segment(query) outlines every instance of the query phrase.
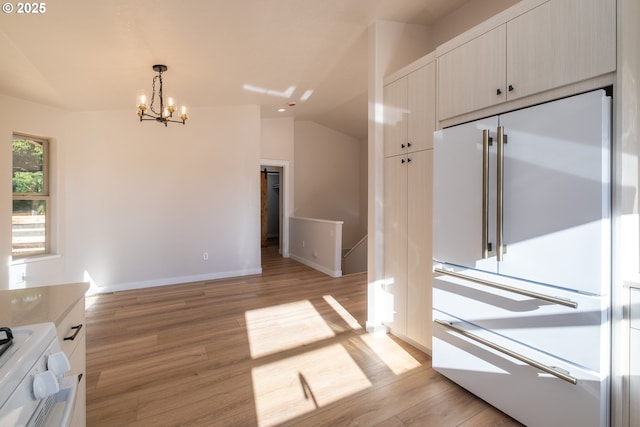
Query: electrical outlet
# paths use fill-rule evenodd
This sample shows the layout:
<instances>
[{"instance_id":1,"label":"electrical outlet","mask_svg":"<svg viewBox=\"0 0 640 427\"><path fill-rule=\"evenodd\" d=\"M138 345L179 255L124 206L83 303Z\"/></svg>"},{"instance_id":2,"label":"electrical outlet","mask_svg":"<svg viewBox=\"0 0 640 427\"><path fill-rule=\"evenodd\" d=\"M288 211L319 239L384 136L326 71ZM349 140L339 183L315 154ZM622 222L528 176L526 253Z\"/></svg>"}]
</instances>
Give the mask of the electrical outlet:
<instances>
[{"instance_id":1,"label":"electrical outlet","mask_svg":"<svg viewBox=\"0 0 640 427\"><path fill-rule=\"evenodd\" d=\"M203 252L202 256L203 260L207 261L209 259L209 255L208 252Z\"/></svg>"}]
</instances>

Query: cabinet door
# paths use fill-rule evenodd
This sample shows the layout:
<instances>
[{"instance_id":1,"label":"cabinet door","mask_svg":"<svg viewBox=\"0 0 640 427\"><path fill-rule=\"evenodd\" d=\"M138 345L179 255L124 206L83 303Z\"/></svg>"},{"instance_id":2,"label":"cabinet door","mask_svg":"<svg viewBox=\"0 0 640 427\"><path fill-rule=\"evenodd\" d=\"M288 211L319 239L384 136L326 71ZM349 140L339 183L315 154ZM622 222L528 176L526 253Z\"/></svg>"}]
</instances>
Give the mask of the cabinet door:
<instances>
[{"instance_id":1,"label":"cabinet door","mask_svg":"<svg viewBox=\"0 0 640 427\"><path fill-rule=\"evenodd\" d=\"M435 261L493 272L497 272L497 265L493 250L485 257L483 251L483 230L487 227L486 236L495 236L495 220L483 225L483 130L492 130L494 134L499 120L495 116L490 118L468 123L439 131L434 133L433 200L433 257ZM489 218L495 218L495 197L488 199ZM490 154L490 161L495 161L494 155ZM489 167L489 173L495 168ZM495 248L495 240L491 242ZM493 172L488 176L493 177ZM490 187L494 185L492 180Z\"/></svg>"},{"instance_id":2,"label":"cabinet door","mask_svg":"<svg viewBox=\"0 0 640 427\"><path fill-rule=\"evenodd\" d=\"M390 312L385 314L385 323L400 334L406 334L407 299L407 160L405 156L396 156L384 158L384 268L385 290L390 301L387 308Z\"/></svg>"},{"instance_id":3,"label":"cabinet door","mask_svg":"<svg viewBox=\"0 0 640 427\"><path fill-rule=\"evenodd\" d=\"M407 78L404 77L386 85L383 92L384 102L383 110L384 122L384 157L399 155L406 151L407 137L407 122L408 110L407 105L408 95Z\"/></svg>"},{"instance_id":4,"label":"cabinet door","mask_svg":"<svg viewBox=\"0 0 640 427\"><path fill-rule=\"evenodd\" d=\"M630 364L629 375L630 399L629 401L630 413L629 417L630 421L629 426L636 426L640 425L640 408L638 404L640 400L640 329L630 329Z\"/></svg>"},{"instance_id":5,"label":"cabinet door","mask_svg":"<svg viewBox=\"0 0 640 427\"><path fill-rule=\"evenodd\" d=\"M500 274L598 295L608 294L610 277L610 99L603 91L596 91L506 114L500 117L500 125L504 126L507 139L504 149L504 235L506 253L499 265Z\"/></svg>"},{"instance_id":6,"label":"cabinet door","mask_svg":"<svg viewBox=\"0 0 640 427\"><path fill-rule=\"evenodd\" d=\"M521 15L507 23L507 96L509 100L528 95L548 89L554 86L554 62L553 53L557 46L553 43L554 33L551 27L552 23L551 1L549 1Z\"/></svg>"},{"instance_id":7,"label":"cabinet door","mask_svg":"<svg viewBox=\"0 0 640 427\"><path fill-rule=\"evenodd\" d=\"M438 57L438 85L439 119L442 120L472 111L491 106L505 101L506 63L506 47L505 43L506 31L506 25L502 25Z\"/></svg>"},{"instance_id":8,"label":"cabinet door","mask_svg":"<svg viewBox=\"0 0 640 427\"><path fill-rule=\"evenodd\" d=\"M616 67L616 9L614 0L551 0L512 20L507 23L507 71L508 99L510 100L562 86L614 71Z\"/></svg>"},{"instance_id":9,"label":"cabinet door","mask_svg":"<svg viewBox=\"0 0 640 427\"><path fill-rule=\"evenodd\" d=\"M408 154L409 162L407 166L408 180L407 220L408 224L407 259L408 290L407 313L407 337L427 348L431 349L431 313L432 309L431 268L432 223L431 219L432 203L432 182L433 150L426 150Z\"/></svg>"},{"instance_id":10,"label":"cabinet door","mask_svg":"<svg viewBox=\"0 0 640 427\"><path fill-rule=\"evenodd\" d=\"M435 90L436 81L435 74L435 61L434 61L415 71L407 76L408 82L408 126L407 130L408 134L408 151L418 151L432 148L432 136L435 129L435 99L436 101Z\"/></svg>"}]
</instances>

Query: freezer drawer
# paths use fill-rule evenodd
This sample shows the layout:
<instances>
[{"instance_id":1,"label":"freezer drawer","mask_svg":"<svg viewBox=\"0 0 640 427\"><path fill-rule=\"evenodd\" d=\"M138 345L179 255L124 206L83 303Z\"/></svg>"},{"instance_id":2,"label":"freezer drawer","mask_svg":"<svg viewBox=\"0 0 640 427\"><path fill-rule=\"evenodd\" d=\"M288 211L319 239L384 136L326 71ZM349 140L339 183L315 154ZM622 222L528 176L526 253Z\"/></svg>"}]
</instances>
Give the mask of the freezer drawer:
<instances>
[{"instance_id":1,"label":"freezer drawer","mask_svg":"<svg viewBox=\"0 0 640 427\"><path fill-rule=\"evenodd\" d=\"M470 270L456 269L446 270L436 267L434 275L433 290L434 308L526 345L597 372L608 372L609 366L608 301L606 297L589 296ZM449 275L455 273L471 277L467 280ZM496 288L490 284L507 285L507 290ZM447 274L437 272L448 270ZM480 280L474 283L473 278Z\"/></svg>"},{"instance_id":2,"label":"freezer drawer","mask_svg":"<svg viewBox=\"0 0 640 427\"><path fill-rule=\"evenodd\" d=\"M532 349L434 310L433 366L437 371L529 427L542 426L585 427L608 426L608 376L595 374ZM559 378L527 363L466 336L467 333L505 349L567 377ZM464 333L460 333L450 327L460 329Z\"/></svg>"}]
</instances>

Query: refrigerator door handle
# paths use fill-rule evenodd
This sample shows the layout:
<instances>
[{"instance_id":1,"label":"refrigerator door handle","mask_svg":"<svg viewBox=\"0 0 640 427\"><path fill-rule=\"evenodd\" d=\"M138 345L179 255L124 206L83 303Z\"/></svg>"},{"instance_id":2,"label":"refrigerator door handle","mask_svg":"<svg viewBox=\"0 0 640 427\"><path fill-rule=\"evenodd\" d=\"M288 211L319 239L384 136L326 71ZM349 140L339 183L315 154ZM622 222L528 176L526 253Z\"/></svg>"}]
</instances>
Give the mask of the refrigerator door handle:
<instances>
[{"instance_id":1,"label":"refrigerator door handle","mask_svg":"<svg viewBox=\"0 0 640 427\"><path fill-rule=\"evenodd\" d=\"M497 261L499 262L503 260L503 256L506 252L506 246L503 239L503 226L504 220L503 216L504 198L504 145L507 141L507 137L504 133L504 127L500 125L497 129L497 169L496 173L497 181L497 192L496 196L497 200L496 225L496 253Z\"/></svg>"},{"instance_id":2,"label":"refrigerator door handle","mask_svg":"<svg viewBox=\"0 0 640 427\"><path fill-rule=\"evenodd\" d=\"M488 235L489 233L489 148L492 144L492 139L489 135L489 129L484 129L483 134L482 169L482 258L486 260L489 256L489 252L492 250Z\"/></svg>"},{"instance_id":3,"label":"refrigerator door handle","mask_svg":"<svg viewBox=\"0 0 640 427\"><path fill-rule=\"evenodd\" d=\"M548 302L555 304L564 306L575 309L578 309L578 303L568 299L564 299L515 287L469 276L459 273L439 268L434 268L434 272L436 273L453 277L472 282L477 284L494 288Z\"/></svg>"},{"instance_id":4,"label":"refrigerator door handle","mask_svg":"<svg viewBox=\"0 0 640 427\"><path fill-rule=\"evenodd\" d=\"M516 359L529 365L570 383L577 386L578 379L562 371L555 367L546 365L542 363L516 352L485 339L476 335L454 326L449 322L438 319L434 319L434 322L463 336Z\"/></svg>"}]
</instances>

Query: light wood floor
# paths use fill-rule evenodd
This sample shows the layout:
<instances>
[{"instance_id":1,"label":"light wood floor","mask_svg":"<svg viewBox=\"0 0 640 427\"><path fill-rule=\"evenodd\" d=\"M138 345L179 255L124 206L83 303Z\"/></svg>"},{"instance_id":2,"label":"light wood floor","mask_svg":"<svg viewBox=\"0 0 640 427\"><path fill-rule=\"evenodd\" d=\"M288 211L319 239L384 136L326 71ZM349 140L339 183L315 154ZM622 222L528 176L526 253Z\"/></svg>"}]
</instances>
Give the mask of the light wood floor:
<instances>
[{"instance_id":1,"label":"light wood floor","mask_svg":"<svg viewBox=\"0 0 640 427\"><path fill-rule=\"evenodd\" d=\"M87 426L94 426L387 426L519 426L516 422L435 372L427 355L390 336L367 334L364 329L366 317L366 274L359 274L333 279L292 260L280 258L272 247L263 250L263 274L245 277L106 294L87 298Z\"/></svg>"}]
</instances>

